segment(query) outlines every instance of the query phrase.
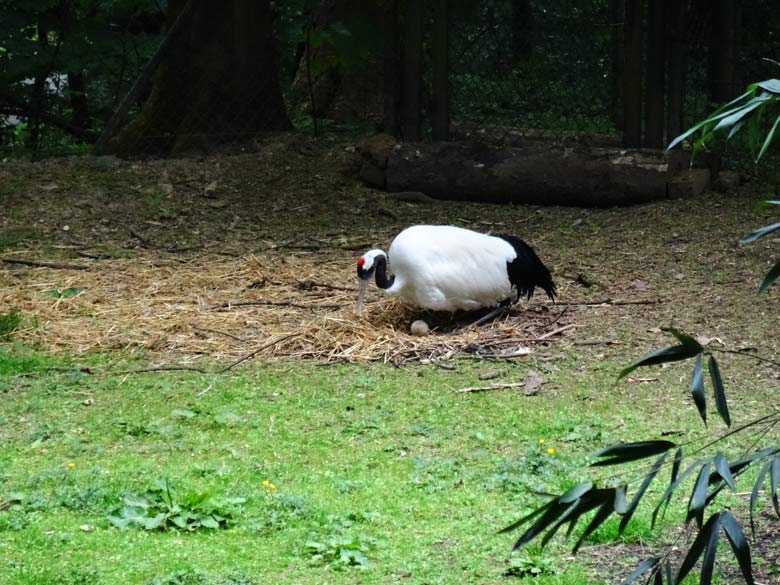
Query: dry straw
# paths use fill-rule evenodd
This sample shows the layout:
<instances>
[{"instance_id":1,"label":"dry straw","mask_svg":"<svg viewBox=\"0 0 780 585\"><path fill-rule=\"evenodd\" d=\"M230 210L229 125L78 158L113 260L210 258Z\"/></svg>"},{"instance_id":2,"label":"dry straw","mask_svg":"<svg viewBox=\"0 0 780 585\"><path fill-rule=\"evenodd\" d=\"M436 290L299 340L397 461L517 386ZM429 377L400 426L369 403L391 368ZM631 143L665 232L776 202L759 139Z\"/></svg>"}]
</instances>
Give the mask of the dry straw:
<instances>
[{"instance_id":1,"label":"dry straw","mask_svg":"<svg viewBox=\"0 0 780 585\"><path fill-rule=\"evenodd\" d=\"M538 302L517 305L510 315L484 327L460 329L468 320L451 320L447 315L430 315L406 306L371 289L362 315L355 314L356 287L351 255L343 251L308 253L271 253L243 256L224 250L189 256L143 256L130 259L80 260L89 270L57 269L0 263L0 307L19 307L25 316L26 327L15 336L59 350L80 352L125 350L180 363L214 362L231 363L262 347L255 357L263 359L286 358L357 362L376 361L399 363L416 360L440 360L463 354L524 356L526 346L565 326L562 311ZM431 326L432 334L419 338L408 333L411 321L423 317Z\"/></svg>"}]
</instances>

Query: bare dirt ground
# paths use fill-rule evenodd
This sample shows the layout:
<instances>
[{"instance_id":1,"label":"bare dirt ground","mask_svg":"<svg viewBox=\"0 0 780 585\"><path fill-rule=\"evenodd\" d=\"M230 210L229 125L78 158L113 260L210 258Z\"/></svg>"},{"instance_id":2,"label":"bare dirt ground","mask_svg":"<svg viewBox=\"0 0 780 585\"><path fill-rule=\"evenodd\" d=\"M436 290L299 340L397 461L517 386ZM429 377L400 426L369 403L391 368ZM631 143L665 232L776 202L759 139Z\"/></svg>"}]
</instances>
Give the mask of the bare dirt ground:
<instances>
[{"instance_id":1,"label":"bare dirt ground","mask_svg":"<svg viewBox=\"0 0 780 585\"><path fill-rule=\"evenodd\" d=\"M360 185L351 175L354 145L281 135L231 155L172 160L126 161L80 157L39 162L9 161L0 162L0 313L15 307L22 311L24 326L14 337L57 351L80 352L122 350L160 364L232 363L248 355L336 360L439 360L464 353L511 354L525 347L552 347L575 352L585 360L632 357L670 342L660 328L672 324L720 348L759 347L763 355L777 355L777 291L757 298L755 288L778 255L778 238L768 237L746 247L738 244L739 237L773 220L774 208L757 208L761 195L748 184L733 193L706 192L703 196L618 209L500 206L471 203L407 203ZM371 291L365 315L354 314L356 258L369 247L387 247L395 232L415 223L448 223L479 230L512 233L531 243L554 274L560 295L554 306L541 296L516 306L510 316L481 329L446 336L453 325L448 318L421 314ZM408 334L410 321L420 316L438 327L431 336L419 339ZM630 552L600 556L596 546L591 554L602 568L616 557L624 570ZM771 538L766 540L765 558L776 558ZM759 374L780 377L770 364Z\"/></svg>"},{"instance_id":2,"label":"bare dirt ground","mask_svg":"<svg viewBox=\"0 0 780 585\"><path fill-rule=\"evenodd\" d=\"M777 323L774 294L756 298L754 291L774 257L776 241L767 238L747 247L736 243L743 234L770 221L772 209L756 209L760 197L747 186L737 193L709 192L700 197L618 209L505 206L444 202L432 204L406 203L360 185L349 173L354 156L351 144L318 142L283 134L255 146L250 152L204 158L131 162L83 157L39 162L6 161L0 167L0 307L19 307L28 318L20 337L52 348L79 352L122 349L165 360L189 363L233 359L270 342L260 354L347 360L440 358L464 352L509 353L544 340L598 354L663 344L660 327L672 324L730 347L757 345L772 351ZM530 242L554 273L561 294L555 306L539 296L489 327L450 337L440 334L453 326L446 320L401 307L374 290L365 316L354 315L354 262L368 247L387 247L395 232L414 223L451 223L478 230L514 233ZM423 339L408 336L409 323L420 315L439 327L438 334Z\"/></svg>"}]
</instances>

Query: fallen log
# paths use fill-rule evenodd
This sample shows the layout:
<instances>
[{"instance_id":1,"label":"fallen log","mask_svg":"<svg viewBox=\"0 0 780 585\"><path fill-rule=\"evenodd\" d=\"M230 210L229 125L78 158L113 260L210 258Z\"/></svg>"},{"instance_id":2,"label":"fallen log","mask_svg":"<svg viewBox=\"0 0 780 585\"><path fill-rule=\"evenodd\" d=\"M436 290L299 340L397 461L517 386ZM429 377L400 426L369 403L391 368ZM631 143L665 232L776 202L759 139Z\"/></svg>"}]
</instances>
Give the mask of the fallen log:
<instances>
[{"instance_id":1,"label":"fallen log","mask_svg":"<svg viewBox=\"0 0 780 585\"><path fill-rule=\"evenodd\" d=\"M712 168L690 168L689 154L683 151L665 151L582 145L578 144L564 145L533 141L513 146L491 145L473 141L399 144L380 135L364 143L360 149L361 157L360 178L368 184L394 192L418 191L437 199L549 205L593 206L601 207L633 204L700 193L710 184L713 175Z\"/></svg>"}]
</instances>

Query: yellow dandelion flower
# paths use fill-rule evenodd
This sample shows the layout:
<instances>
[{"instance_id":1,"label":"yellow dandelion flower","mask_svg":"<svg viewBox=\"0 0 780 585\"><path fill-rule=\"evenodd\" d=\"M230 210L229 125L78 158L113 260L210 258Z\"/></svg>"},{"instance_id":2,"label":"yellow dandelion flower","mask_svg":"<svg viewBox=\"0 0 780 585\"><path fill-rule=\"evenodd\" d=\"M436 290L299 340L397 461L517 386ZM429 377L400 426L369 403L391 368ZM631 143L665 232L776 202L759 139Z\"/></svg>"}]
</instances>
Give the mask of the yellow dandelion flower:
<instances>
[{"instance_id":1,"label":"yellow dandelion flower","mask_svg":"<svg viewBox=\"0 0 780 585\"><path fill-rule=\"evenodd\" d=\"M546 453L549 454L553 454L555 453L555 449L551 447L550 447L546 449Z\"/></svg>"},{"instance_id":2,"label":"yellow dandelion flower","mask_svg":"<svg viewBox=\"0 0 780 585\"><path fill-rule=\"evenodd\" d=\"M69 468L74 468L76 464L73 462L69 462L68 465Z\"/></svg>"},{"instance_id":3,"label":"yellow dandelion flower","mask_svg":"<svg viewBox=\"0 0 780 585\"><path fill-rule=\"evenodd\" d=\"M260 483L264 486L268 486L270 483L270 481L266 479L267 480L264 480Z\"/></svg>"},{"instance_id":4,"label":"yellow dandelion flower","mask_svg":"<svg viewBox=\"0 0 780 585\"><path fill-rule=\"evenodd\" d=\"M269 486L272 490L276 489L276 488L275 484L271 483Z\"/></svg>"},{"instance_id":5,"label":"yellow dandelion flower","mask_svg":"<svg viewBox=\"0 0 780 585\"><path fill-rule=\"evenodd\" d=\"M538 440L539 444L543 444L545 443L545 439L543 438L541 438Z\"/></svg>"}]
</instances>

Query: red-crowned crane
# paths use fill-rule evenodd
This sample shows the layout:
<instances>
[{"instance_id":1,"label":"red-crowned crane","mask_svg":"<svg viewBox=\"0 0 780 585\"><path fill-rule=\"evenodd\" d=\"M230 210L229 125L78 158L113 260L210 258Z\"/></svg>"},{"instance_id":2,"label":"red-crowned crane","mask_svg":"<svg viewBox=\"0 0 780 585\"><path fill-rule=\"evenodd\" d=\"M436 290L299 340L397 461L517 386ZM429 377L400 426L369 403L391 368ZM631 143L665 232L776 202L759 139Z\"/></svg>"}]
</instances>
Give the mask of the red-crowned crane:
<instances>
[{"instance_id":1,"label":"red-crowned crane","mask_svg":"<svg viewBox=\"0 0 780 585\"><path fill-rule=\"evenodd\" d=\"M544 290L552 301L556 295L556 288L549 271L530 246L517 237L506 235L488 235L453 226L416 225L403 230L391 243L389 257L393 274L388 276L387 271L388 255L381 249L370 249L357 260L357 272L359 284L358 309L362 307L363 297L370 279L374 274L377 287L421 308L439 311L471 310L509 305L522 297L531 298L537 286Z\"/></svg>"}]
</instances>

